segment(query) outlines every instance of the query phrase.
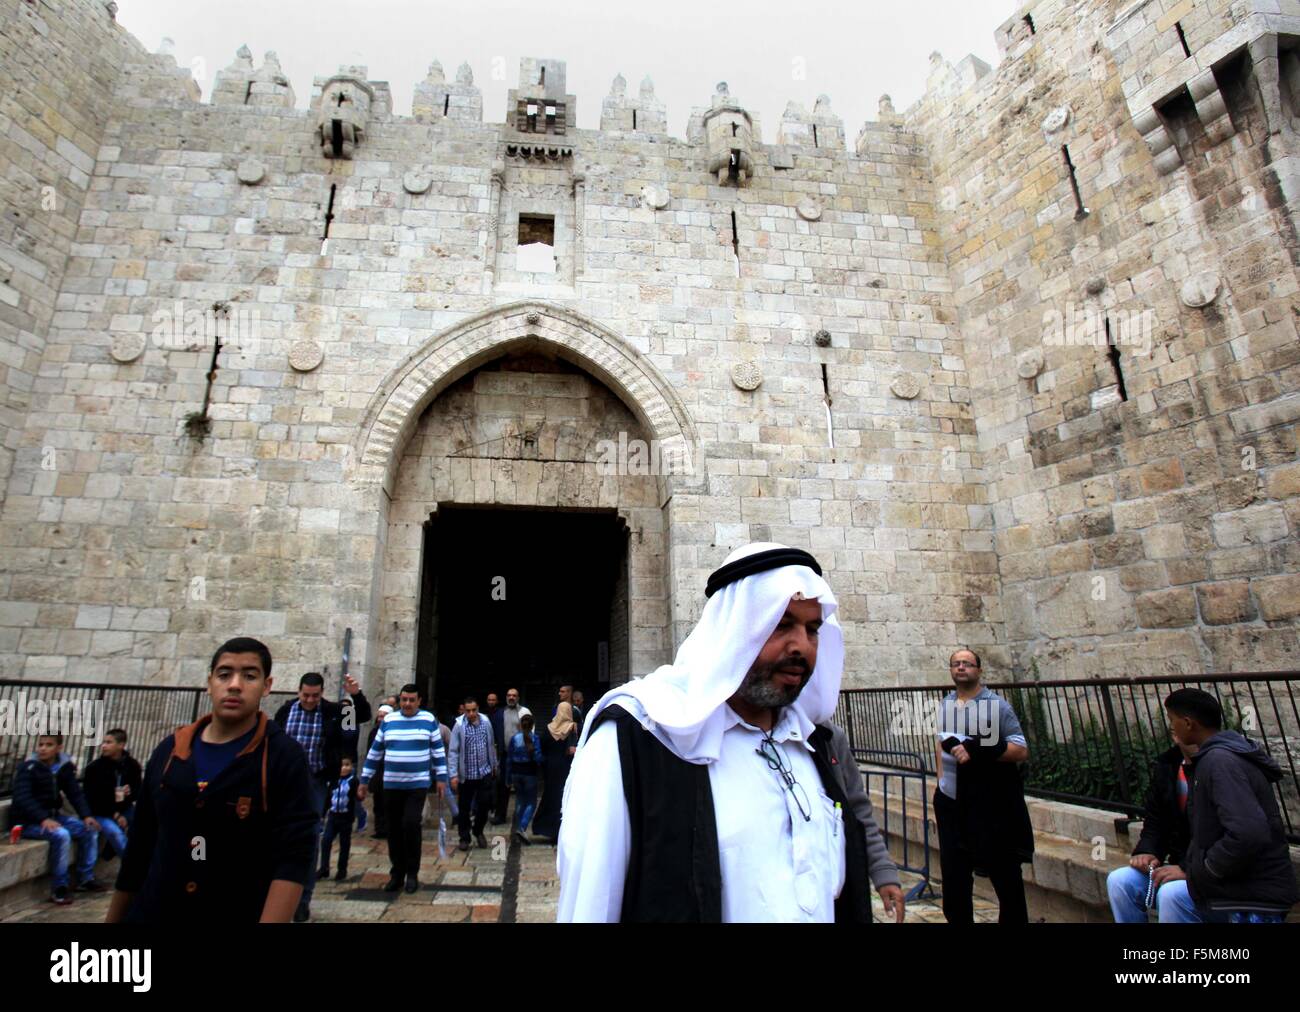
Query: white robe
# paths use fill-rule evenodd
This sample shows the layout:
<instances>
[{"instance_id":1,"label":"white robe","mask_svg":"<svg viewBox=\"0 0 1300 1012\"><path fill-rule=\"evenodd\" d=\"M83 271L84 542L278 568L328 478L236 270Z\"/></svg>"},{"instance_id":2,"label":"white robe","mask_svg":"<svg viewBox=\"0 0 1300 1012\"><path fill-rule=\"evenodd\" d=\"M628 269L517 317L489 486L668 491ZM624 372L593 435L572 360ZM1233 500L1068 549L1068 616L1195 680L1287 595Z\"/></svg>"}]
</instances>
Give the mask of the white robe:
<instances>
[{"instance_id":1,"label":"white robe","mask_svg":"<svg viewBox=\"0 0 1300 1012\"><path fill-rule=\"evenodd\" d=\"M791 791L757 751L763 734L728 708L719 759L708 766L719 842L723 922L833 922L835 900L844 886L845 852L843 814L824 793L809 747L791 711L785 710L772 735L788 761L810 819L806 822ZM557 919L562 922L615 922L620 919L624 883L631 846L631 827L622 786L616 729L611 722L599 729L585 744L590 760L573 771L564 814L559 869L562 887Z\"/></svg>"}]
</instances>

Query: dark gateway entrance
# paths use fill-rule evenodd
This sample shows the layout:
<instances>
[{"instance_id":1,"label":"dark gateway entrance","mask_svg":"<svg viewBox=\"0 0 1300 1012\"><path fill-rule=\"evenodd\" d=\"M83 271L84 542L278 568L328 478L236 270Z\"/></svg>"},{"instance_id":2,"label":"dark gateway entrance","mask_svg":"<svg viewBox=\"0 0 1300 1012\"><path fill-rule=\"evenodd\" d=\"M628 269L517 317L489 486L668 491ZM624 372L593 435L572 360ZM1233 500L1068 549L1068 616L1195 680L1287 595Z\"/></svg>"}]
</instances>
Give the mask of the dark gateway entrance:
<instances>
[{"instance_id":1,"label":"dark gateway entrance","mask_svg":"<svg viewBox=\"0 0 1300 1012\"><path fill-rule=\"evenodd\" d=\"M619 683L627 677L629 662L626 523L611 509L573 510L442 505L425 525L417 651L417 680L441 721L449 725L465 695L476 695L482 707L487 691L495 691L502 700L508 687L516 687L541 726L551 719L559 686L568 682L585 693L587 708L609 687L611 672Z\"/></svg>"}]
</instances>

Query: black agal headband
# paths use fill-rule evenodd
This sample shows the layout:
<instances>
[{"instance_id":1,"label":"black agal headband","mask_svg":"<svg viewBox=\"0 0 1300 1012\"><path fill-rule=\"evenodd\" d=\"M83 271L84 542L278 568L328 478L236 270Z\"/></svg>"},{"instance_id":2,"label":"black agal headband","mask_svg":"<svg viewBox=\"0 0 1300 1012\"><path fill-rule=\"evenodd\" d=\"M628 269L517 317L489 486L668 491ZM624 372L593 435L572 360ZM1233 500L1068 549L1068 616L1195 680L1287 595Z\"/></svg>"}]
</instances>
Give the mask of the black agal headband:
<instances>
[{"instance_id":1,"label":"black agal headband","mask_svg":"<svg viewBox=\"0 0 1300 1012\"><path fill-rule=\"evenodd\" d=\"M757 553L734 561L723 566L711 574L706 585L705 593L706 599L727 585L749 576L774 569L792 565L805 566L813 570L818 576L822 575L821 567L812 555L802 550L790 548L778 548Z\"/></svg>"}]
</instances>

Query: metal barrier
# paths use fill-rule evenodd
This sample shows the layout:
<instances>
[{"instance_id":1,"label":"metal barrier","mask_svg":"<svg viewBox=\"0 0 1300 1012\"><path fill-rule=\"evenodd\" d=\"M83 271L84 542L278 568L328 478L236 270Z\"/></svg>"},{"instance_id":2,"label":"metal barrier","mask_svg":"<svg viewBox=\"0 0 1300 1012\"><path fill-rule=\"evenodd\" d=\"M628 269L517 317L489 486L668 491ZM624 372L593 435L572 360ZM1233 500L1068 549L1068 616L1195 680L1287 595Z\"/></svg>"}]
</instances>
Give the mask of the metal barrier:
<instances>
[{"instance_id":1,"label":"metal barrier","mask_svg":"<svg viewBox=\"0 0 1300 1012\"><path fill-rule=\"evenodd\" d=\"M1141 816L1154 758L1172 745L1163 702L1171 691L1185 687L1199 688L1216 696L1224 710L1225 726L1259 742L1282 768L1283 779L1274 787L1288 841L1300 844L1300 671L1254 674L1222 674L986 683L1014 707L1029 745L1029 759L1024 768L1026 794ZM935 774L933 713L940 700L952 690L950 686L910 686L843 690L835 719L847 731L852 749L919 754L924 769Z\"/></svg>"},{"instance_id":2,"label":"metal barrier","mask_svg":"<svg viewBox=\"0 0 1300 1012\"><path fill-rule=\"evenodd\" d=\"M12 719L15 728L0 734L0 798L10 797L16 768L33 752L37 735L27 732L29 705L39 702L47 714L59 713L61 720L85 711L84 707L102 705L103 722L93 721L94 737L65 737L65 750L81 771L97 757L104 732L117 727L127 731L128 748L143 766L158 743L176 728L196 721L209 707L206 687L136 686L0 679L0 723ZM269 714L297 693L282 691L267 694L261 708ZM76 704L76 710L66 704Z\"/></svg>"},{"instance_id":3,"label":"metal barrier","mask_svg":"<svg viewBox=\"0 0 1300 1012\"><path fill-rule=\"evenodd\" d=\"M920 875L922 879L905 896L906 901L912 901L928 891L931 898L938 898L930 881L929 800L927 785L928 774L922 757L916 753L889 750L853 749L854 760L859 763L865 789L870 794L872 777L879 777L882 782L882 805L873 807L887 847L890 841L890 828L892 813L889 805L891 780L900 781L902 832L902 859L898 870ZM919 780L922 832L920 865L911 864L910 852L916 843L909 838L907 780ZM862 768L862 764L893 765L910 758L918 768L914 770L879 770ZM875 757L888 757L883 760Z\"/></svg>"}]
</instances>

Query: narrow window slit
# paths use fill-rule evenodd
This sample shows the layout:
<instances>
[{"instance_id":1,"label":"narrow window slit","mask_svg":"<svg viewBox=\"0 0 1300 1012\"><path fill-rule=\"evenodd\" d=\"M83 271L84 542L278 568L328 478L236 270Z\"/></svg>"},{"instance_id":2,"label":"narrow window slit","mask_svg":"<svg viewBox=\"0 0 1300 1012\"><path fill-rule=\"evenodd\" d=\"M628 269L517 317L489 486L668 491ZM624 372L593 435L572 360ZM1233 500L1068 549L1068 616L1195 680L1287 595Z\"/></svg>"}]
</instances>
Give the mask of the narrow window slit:
<instances>
[{"instance_id":1,"label":"narrow window slit","mask_svg":"<svg viewBox=\"0 0 1300 1012\"><path fill-rule=\"evenodd\" d=\"M1036 34L1036 28L1032 16L1028 14L1024 16L1023 20L1032 35Z\"/></svg>"},{"instance_id":2,"label":"narrow window slit","mask_svg":"<svg viewBox=\"0 0 1300 1012\"><path fill-rule=\"evenodd\" d=\"M740 264L739 245L738 230L736 213L733 209L731 216L733 256L736 274L736 276L740 277Z\"/></svg>"},{"instance_id":3,"label":"narrow window slit","mask_svg":"<svg viewBox=\"0 0 1300 1012\"><path fill-rule=\"evenodd\" d=\"M812 124L812 134L814 142L814 147L818 147L818 141L817 128L816 124Z\"/></svg>"},{"instance_id":4,"label":"narrow window slit","mask_svg":"<svg viewBox=\"0 0 1300 1012\"><path fill-rule=\"evenodd\" d=\"M253 81L250 80L247 84L246 93L244 103L246 105L250 103L253 85Z\"/></svg>"},{"instance_id":5,"label":"narrow window slit","mask_svg":"<svg viewBox=\"0 0 1300 1012\"><path fill-rule=\"evenodd\" d=\"M444 105L444 116L447 116L449 113L449 108L450 96L449 94L445 96Z\"/></svg>"},{"instance_id":6,"label":"narrow window slit","mask_svg":"<svg viewBox=\"0 0 1300 1012\"><path fill-rule=\"evenodd\" d=\"M337 190L337 184L331 184L329 198L325 216L325 226L323 240L327 240L329 237L331 226L334 216L333 210L334 208Z\"/></svg>"},{"instance_id":7,"label":"narrow window slit","mask_svg":"<svg viewBox=\"0 0 1300 1012\"><path fill-rule=\"evenodd\" d=\"M832 410L832 400L829 389L828 368L827 363L821 363L821 369L828 434L828 447L835 450ZM834 453L832 459L833 464L835 460Z\"/></svg>"},{"instance_id":8,"label":"narrow window slit","mask_svg":"<svg viewBox=\"0 0 1300 1012\"><path fill-rule=\"evenodd\" d=\"M1113 371L1120 400L1125 402L1128 400L1125 380L1122 368L1117 340L1113 337L1109 317L1105 321L1105 330L1108 348L1107 355Z\"/></svg>"},{"instance_id":9,"label":"narrow window slit","mask_svg":"<svg viewBox=\"0 0 1300 1012\"><path fill-rule=\"evenodd\" d=\"M637 128L637 112L634 108L632 111L632 129L635 131Z\"/></svg>"},{"instance_id":10,"label":"narrow window slit","mask_svg":"<svg viewBox=\"0 0 1300 1012\"><path fill-rule=\"evenodd\" d=\"M1071 158L1068 146L1063 145L1061 149L1064 161L1068 171L1072 190L1076 204L1076 211L1075 216L1076 220L1086 217L1090 212L1083 202L1077 176L1076 168Z\"/></svg>"},{"instance_id":11,"label":"narrow window slit","mask_svg":"<svg viewBox=\"0 0 1300 1012\"><path fill-rule=\"evenodd\" d=\"M1175 22L1175 26L1179 40L1186 58L1191 58L1191 53L1184 30L1180 22Z\"/></svg>"}]
</instances>

